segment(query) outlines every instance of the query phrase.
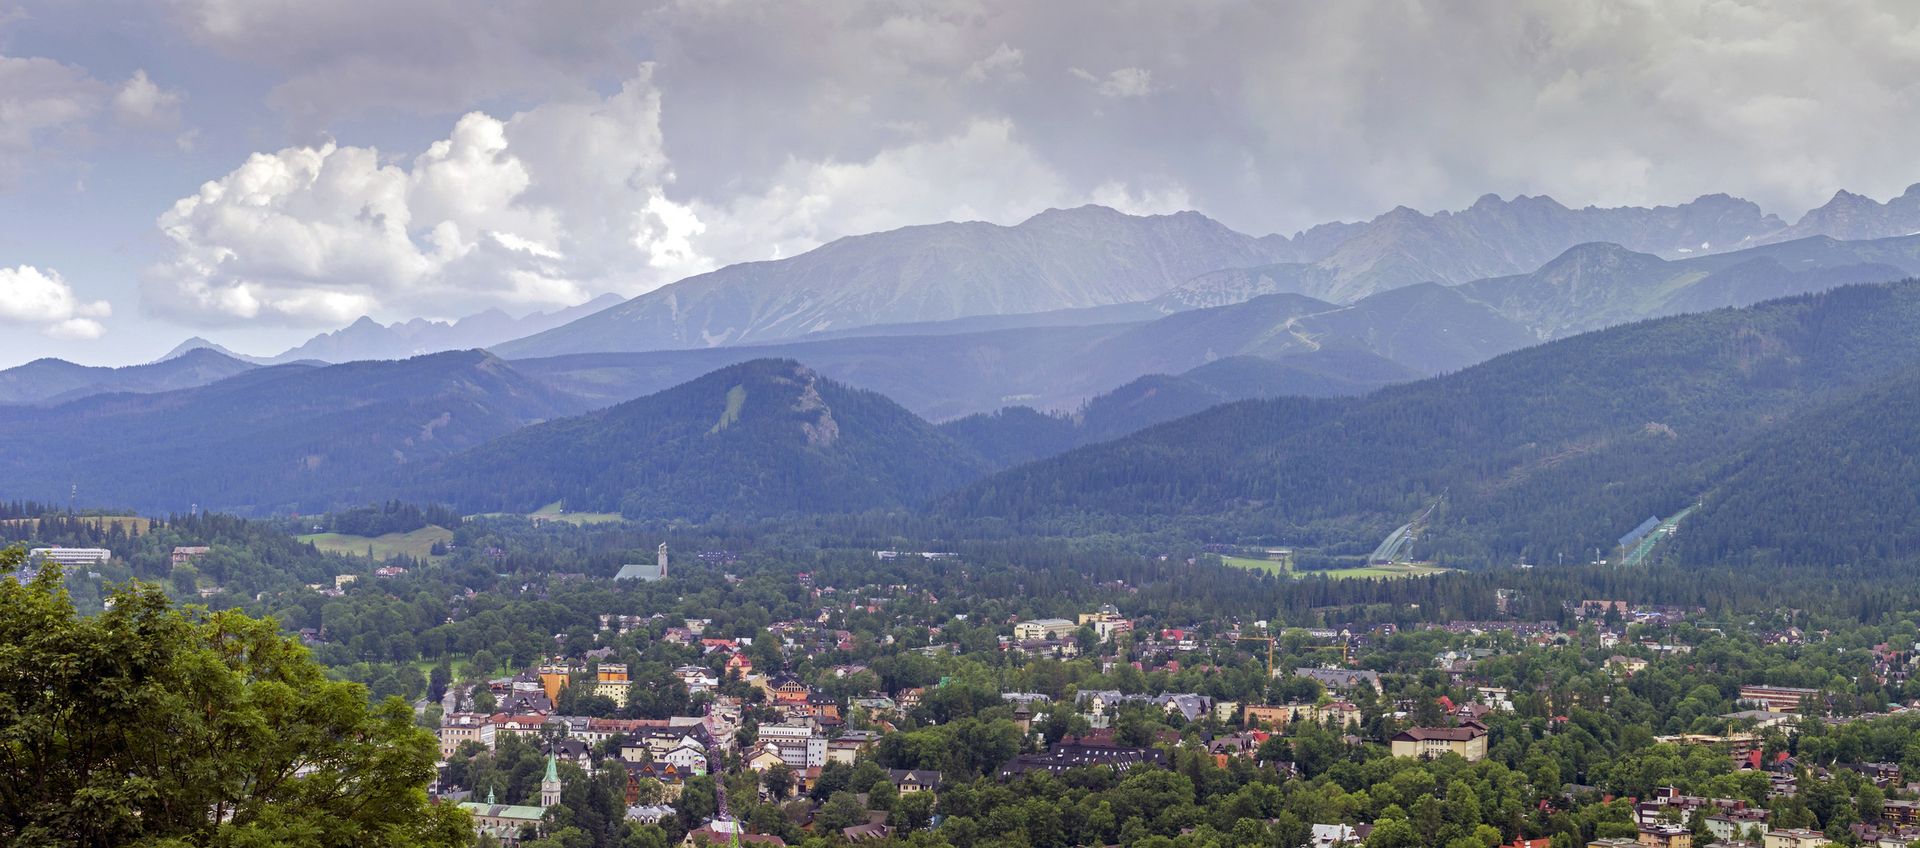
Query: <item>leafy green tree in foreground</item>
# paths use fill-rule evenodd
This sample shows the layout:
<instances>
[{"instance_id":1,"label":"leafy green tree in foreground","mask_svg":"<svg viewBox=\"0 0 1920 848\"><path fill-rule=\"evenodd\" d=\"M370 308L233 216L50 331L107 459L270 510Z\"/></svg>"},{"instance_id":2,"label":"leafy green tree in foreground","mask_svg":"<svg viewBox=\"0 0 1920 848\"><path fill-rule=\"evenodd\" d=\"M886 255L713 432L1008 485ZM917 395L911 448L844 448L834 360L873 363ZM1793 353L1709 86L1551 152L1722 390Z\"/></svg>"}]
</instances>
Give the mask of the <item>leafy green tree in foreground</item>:
<instances>
[{"instance_id":1,"label":"leafy green tree in foreground","mask_svg":"<svg viewBox=\"0 0 1920 848\"><path fill-rule=\"evenodd\" d=\"M272 623L234 612L172 607L161 588L136 584L116 590L101 616L80 617L62 586L60 570L51 566L23 585L10 577L24 557L18 548L0 552L0 846L75 846L457 846L472 842L468 816L452 806L430 804L423 789L433 775L436 743L428 732L414 727L409 706L395 698L370 709L363 686L328 680L300 645L280 636Z\"/></svg>"}]
</instances>

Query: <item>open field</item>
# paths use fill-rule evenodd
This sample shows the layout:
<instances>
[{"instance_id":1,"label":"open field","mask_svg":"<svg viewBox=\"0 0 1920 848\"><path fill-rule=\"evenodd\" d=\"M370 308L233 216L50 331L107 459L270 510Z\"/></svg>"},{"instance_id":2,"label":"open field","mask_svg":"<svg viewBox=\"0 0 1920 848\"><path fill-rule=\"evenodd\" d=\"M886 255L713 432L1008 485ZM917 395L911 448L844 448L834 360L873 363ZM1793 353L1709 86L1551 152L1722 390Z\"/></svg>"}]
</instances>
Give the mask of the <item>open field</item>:
<instances>
[{"instance_id":1,"label":"open field","mask_svg":"<svg viewBox=\"0 0 1920 848\"><path fill-rule=\"evenodd\" d=\"M566 522L566 524L613 524L621 519L619 512L564 512L558 500L526 514L526 518L531 518L536 522Z\"/></svg>"},{"instance_id":2,"label":"open field","mask_svg":"<svg viewBox=\"0 0 1920 848\"><path fill-rule=\"evenodd\" d=\"M435 524L406 533L391 533L376 537L371 537L333 533L306 534L297 537L298 541L309 542L324 551L353 555L366 555L370 548L374 559L385 560L404 555L423 560L432 560L431 549L435 542L451 542L454 533Z\"/></svg>"},{"instance_id":3,"label":"open field","mask_svg":"<svg viewBox=\"0 0 1920 848\"><path fill-rule=\"evenodd\" d=\"M1400 563L1391 565L1375 565L1318 571L1295 572L1295 576L1322 575L1332 579L1369 578L1395 578L1433 575L1447 572L1451 569L1420 563Z\"/></svg>"},{"instance_id":4,"label":"open field","mask_svg":"<svg viewBox=\"0 0 1920 848\"><path fill-rule=\"evenodd\" d=\"M1330 579L1377 578L1394 578L1432 575L1446 572L1450 569L1419 563L1362 566L1339 569L1308 571L1294 571L1289 561L1235 557L1221 557L1224 564L1234 567L1266 572L1290 577L1323 576Z\"/></svg>"},{"instance_id":5,"label":"open field","mask_svg":"<svg viewBox=\"0 0 1920 848\"><path fill-rule=\"evenodd\" d=\"M146 533L152 524L152 519L138 516L81 516L79 519L95 526L111 527L116 526L126 530L130 528L139 533ZM0 519L0 524L19 526L23 525L36 530L40 519L35 518Z\"/></svg>"},{"instance_id":6,"label":"open field","mask_svg":"<svg viewBox=\"0 0 1920 848\"><path fill-rule=\"evenodd\" d=\"M1232 567L1265 572L1282 576L1293 576L1288 562L1280 560L1247 558L1241 557L1221 556L1223 563Z\"/></svg>"},{"instance_id":7,"label":"open field","mask_svg":"<svg viewBox=\"0 0 1920 848\"><path fill-rule=\"evenodd\" d=\"M564 512L559 501L547 505L527 516L535 522L552 520L581 525L620 522L623 516L617 513Z\"/></svg>"}]
</instances>

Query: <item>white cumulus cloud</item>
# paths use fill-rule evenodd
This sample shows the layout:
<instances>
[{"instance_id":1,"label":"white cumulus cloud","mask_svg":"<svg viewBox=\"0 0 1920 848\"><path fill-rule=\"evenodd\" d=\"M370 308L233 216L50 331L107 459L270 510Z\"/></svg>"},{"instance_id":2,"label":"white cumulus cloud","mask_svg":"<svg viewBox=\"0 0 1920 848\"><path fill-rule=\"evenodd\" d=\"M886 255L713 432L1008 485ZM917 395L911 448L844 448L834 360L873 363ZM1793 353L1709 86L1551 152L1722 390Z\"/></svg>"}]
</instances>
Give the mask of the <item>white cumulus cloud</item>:
<instances>
[{"instance_id":1,"label":"white cumulus cloud","mask_svg":"<svg viewBox=\"0 0 1920 848\"><path fill-rule=\"evenodd\" d=\"M1115 180L1078 192L1020 138L1008 120L981 118L947 134L907 140L859 160L791 158L765 181L739 187L726 198L674 198L675 175L661 130L661 97L647 65L610 96L554 100L503 120L479 111L459 117L448 134L408 161L339 142L255 154L239 167L176 203L158 219L172 253L146 274L143 301L154 312L204 327L252 322L291 326L337 325L367 314L388 317L472 312L485 306L546 307L579 303L602 291L638 293L723 264L790 256L843 236L948 220L1015 222L1050 206L1102 201L1130 211L1175 211L1187 197L1176 184L1136 188Z\"/></svg>"},{"instance_id":2,"label":"white cumulus cloud","mask_svg":"<svg viewBox=\"0 0 1920 848\"><path fill-rule=\"evenodd\" d=\"M84 340L97 338L104 334L105 329L98 319L111 315L111 305L105 301L82 301L67 282L56 271L21 265L13 268L0 267L0 323L38 328L47 335L55 338Z\"/></svg>"},{"instance_id":3,"label":"white cumulus cloud","mask_svg":"<svg viewBox=\"0 0 1920 848\"><path fill-rule=\"evenodd\" d=\"M394 162L375 149L332 142L253 155L238 168L172 205L157 222L173 247L169 257L146 273L143 302L155 312L204 326L256 321L284 325L331 325L385 310L419 314L465 313L487 305L547 306L577 303L597 292L658 285L660 275L706 268L686 241L700 226L691 213L667 200L662 189L671 178L659 146L659 101L645 68L611 97L551 102L504 120L476 111L457 119L448 135L408 161Z\"/></svg>"}]
</instances>

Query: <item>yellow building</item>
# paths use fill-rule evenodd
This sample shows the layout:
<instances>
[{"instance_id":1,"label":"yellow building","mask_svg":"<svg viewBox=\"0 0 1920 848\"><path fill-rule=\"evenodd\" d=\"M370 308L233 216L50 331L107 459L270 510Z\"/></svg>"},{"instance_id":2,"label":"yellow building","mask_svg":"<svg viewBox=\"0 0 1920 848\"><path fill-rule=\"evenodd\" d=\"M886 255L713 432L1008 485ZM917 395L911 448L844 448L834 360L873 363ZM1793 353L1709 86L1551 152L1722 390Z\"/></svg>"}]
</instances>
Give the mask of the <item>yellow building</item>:
<instances>
[{"instance_id":1,"label":"yellow building","mask_svg":"<svg viewBox=\"0 0 1920 848\"><path fill-rule=\"evenodd\" d=\"M1413 727L1395 735L1390 741L1392 755L1399 757L1414 757L1429 759L1449 753L1454 753L1469 761L1483 760L1487 753L1486 729L1473 723L1457 727Z\"/></svg>"},{"instance_id":2,"label":"yellow building","mask_svg":"<svg viewBox=\"0 0 1920 848\"><path fill-rule=\"evenodd\" d=\"M1078 627L1074 622L1063 619L1051 618L1019 622L1014 626L1013 638L1018 641L1064 638L1072 635Z\"/></svg>"},{"instance_id":3,"label":"yellow building","mask_svg":"<svg viewBox=\"0 0 1920 848\"><path fill-rule=\"evenodd\" d=\"M603 663L598 666L597 677L594 693L610 698L618 705L623 707L627 704L631 683L625 664Z\"/></svg>"},{"instance_id":4,"label":"yellow building","mask_svg":"<svg viewBox=\"0 0 1920 848\"><path fill-rule=\"evenodd\" d=\"M542 687L550 702L558 704L561 690L569 685L571 671L567 666L558 664L549 664L539 667L538 672Z\"/></svg>"}]
</instances>

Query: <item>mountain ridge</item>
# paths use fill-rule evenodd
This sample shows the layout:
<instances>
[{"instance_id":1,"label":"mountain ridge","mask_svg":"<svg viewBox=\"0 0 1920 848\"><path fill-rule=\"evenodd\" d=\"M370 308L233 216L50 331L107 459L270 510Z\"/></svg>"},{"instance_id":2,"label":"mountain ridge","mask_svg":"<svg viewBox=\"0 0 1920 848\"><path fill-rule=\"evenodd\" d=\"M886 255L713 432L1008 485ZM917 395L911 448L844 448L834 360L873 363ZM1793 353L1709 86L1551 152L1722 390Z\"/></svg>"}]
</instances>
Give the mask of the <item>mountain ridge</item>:
<instances>
[{"instance_id":1,"label":"mountain ridge","mask_svg":"<svg viewBox=\"0 0 1920 848\"><path fill-rule=\"evenodd\" d=\"M643 518L783 515L901 508L984 473L981 460L882 395L842 386L791 360L761 359L731 365L669 389L602 410L532 426L444 460L424 472L418 487L424 494L480 510L525 512L556 501L578 511L612 511Z\"/></svg>"}]
</instances>

